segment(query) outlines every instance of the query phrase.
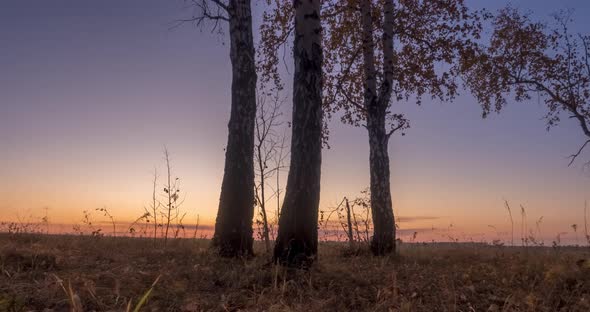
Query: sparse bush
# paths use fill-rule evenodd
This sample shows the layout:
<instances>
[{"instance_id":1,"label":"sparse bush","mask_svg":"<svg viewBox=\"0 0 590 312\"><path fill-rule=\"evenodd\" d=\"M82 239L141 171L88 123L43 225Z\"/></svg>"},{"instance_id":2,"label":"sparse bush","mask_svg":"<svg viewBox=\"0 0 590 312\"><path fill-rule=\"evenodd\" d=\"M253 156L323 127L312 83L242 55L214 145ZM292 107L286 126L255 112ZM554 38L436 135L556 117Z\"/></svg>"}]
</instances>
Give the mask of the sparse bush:
<instances>
[{"instance_id":1,"label":"sparse bush","mask_svg":"<svg viewBox=\"0 0 590 312\"><path fill-rule=\"evenodd\" d=\"M87 210L83 211L82 225L76 224L72 227L73 231L81 236L85 235L86 231L89 231L90 236L95 237L101 237L105 234L102 233L102 228L96 227L94 225L91 212Z\"/></svg>"},{"instance_id":2,"label":"sparse bush","mask_svg":"<svg viewBox=\"0 0 590 312\"><path fill-rule=\"evenodd\" d=\"M162 238L164 247L167 246L169 238L187 238L186 228L184 221L188 213L182 209L183 204L186 196L181 192L181 179L174 175L170 154L167 148L164 148L164 164L166 173L163 184L159 184L159 176L156 168L153 173L151 197L149 205L144 206L144 212L128 227L128 232L132 235L137 231L136 226L143 222L142 232L146 236L152 236L154 244L157 244L159 238ZM199 225L198 214L193 237L196 238ZM150 230L147 229L151 226Z\"/></svg>"},{"instance_id":3,"label":"sparse bush","mask_svg":"<svg viewBox=\"0 0 590 312\"><path fill-rule=\"evenodd\" d=\"M174 179L172 171L170 157L168 150L165 147L164 152L165 165L167 172L166 178L163 190L164 203L160 202L160 207L164 207L162 213L161 211L164 242L164 246L166 246L171 225L177 221L183 221L179 218L180 214L180 208L185 200L180 198L180 178L176 177Z\"/></svg>"},{"instance_id":4,"label":"sparse bush","mask_svg":"<svg viewBox=\"0 0 590 312\"><path fill-rule=\"evenodd\" d=\"M271 237L275 239L276 226L278 222L280 211L281 196L280 173L287 168L284 163L288 153L284 152L287 146L285 132L280 130L285 128L281 119L282 114L281 109L284 102L281 98L278 91L272 94L260 88L257 95L257 112L255 124L255 132L254 155L256 180L255 183L255 203L258 208L258 212L254 221L257 228L257 238L265 242L265 252L270 254L271 248ZM270 216L270 203L272 199L276 199L276 211L274 221ZM276 182L274 186L272 182Z\"/></svg>"},{"instance_id":5,"label":"sparse bush","mask_svg":"<svg viewBox=\"0 0 590 312\"><path fill-rule=\"evenodd\" d=\"M348 240L350 248L360 248L360 245L368 246L371 238L370 234L372 226L370 199L370 192L368 188L361 191L359 196L351 200L346 197L334 208L327 211L323 210L320 211L319 224L322 234L323 241L334 240L339 241ZM336 220L332 220L333 216L335 216Z\"/></svg>"},{"instance_id":6,"label":"sparse bush","mask_svg":"<svg viewBox=\"0 0 590 312\"><path fill-rule=\"evenodd\" d=\"M113 232L112 233L113 237L116 237L116 223L114 218L110 213L107 208L108 207L103 207L101 208L96 208L95 210L102 213L103 215L104 216L108 218L113 228Z\"/></svg>"},{"instance_id":7,"label":"sparse bush","mask_svg":"<svg viewBox=\"0 0 590 312\"><path fill-rule=\"evenodd\" d=\"M17 221L4 221L0 222L0 232L8 233L12 235L27 234L39 234L43 232L42 225L46 225L43 222L44 219L42 217L40 223L34 216L30 214L26 217L22 217L17 213Z\"/></svg>"}]
</instances>

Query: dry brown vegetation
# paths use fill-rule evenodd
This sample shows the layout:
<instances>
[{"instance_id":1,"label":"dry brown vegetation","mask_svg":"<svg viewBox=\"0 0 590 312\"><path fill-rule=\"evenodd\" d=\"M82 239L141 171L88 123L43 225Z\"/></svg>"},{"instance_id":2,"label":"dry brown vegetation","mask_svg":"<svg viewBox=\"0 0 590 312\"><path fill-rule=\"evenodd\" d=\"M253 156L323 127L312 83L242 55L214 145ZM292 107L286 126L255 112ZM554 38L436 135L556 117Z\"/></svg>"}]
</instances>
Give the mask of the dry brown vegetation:
<instances>
[{"instance_id":1,"label":"dry brown vegetation","mask_svg":"<svg viewBox=\"0 0 590 312\"><path fill-rule=\"evenodd\" d=\"M349 253L345 243L320 243L319 261L308 271L287 270L271 264L263 253L252 259L219 259L208 250L209 240L176 239L168 242L166 249L154 246L154 240L123 237L57 236L22 234L18 235L0 234L0 311L72 311L73 304L82 311L120 311L134 306L160 275L159 280L142 311L450 311L590 311L590 252L587 248L561 247L507 247L478 244L403 244L397 257L374 257L364 252ZM260 243L257 247L260 254L264 248Z\"/></svg>"}]
</instances>

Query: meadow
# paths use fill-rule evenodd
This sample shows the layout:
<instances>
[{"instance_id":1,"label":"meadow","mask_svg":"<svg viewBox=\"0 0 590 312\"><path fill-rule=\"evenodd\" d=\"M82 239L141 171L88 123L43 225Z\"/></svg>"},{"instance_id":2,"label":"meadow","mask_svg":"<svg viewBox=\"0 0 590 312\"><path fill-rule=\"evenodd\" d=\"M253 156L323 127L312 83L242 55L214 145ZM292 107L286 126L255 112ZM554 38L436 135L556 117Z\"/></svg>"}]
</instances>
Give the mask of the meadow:
<instances>
[{"instance_id":1,"label":"meadow","mask_svg":"<svg viewBox=\"0 0 590 312\"><path fill-rule=\"evenodd\" d=\"M586 247L518 247L465 243L401 243L396 256L374 257L360 244L353 251L346 243L320 242L318 259L309 270L295 270L273 265L260 242L256 242L256 256L250 259L225 259L217 257L209 248L210 241L203 239L172 239L165 248L161 239L96 236L23 234L0 234L0 311L308 311L590 311L590 250Z\"/></svg>"}]
</instances>

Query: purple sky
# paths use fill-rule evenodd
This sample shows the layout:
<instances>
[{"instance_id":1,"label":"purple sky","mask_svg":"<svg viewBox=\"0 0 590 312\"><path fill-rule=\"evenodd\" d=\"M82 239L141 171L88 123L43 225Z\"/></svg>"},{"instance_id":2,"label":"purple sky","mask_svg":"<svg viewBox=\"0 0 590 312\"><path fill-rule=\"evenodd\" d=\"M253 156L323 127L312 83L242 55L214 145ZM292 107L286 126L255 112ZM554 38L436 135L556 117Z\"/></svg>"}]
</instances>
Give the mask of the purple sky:
<instances>
[{"instance_id":1,"label":"purple sky","mask_svg":"<svg viewBox=\"0 0 590 312\"><path fill-rule=\"evenodd\" d=\"M216 210L222 173L229 105L230 71L226 38L188 25L170 29L174 20L191 15L183 0L109 0L93 1L71 0L2 0L0 4L0 185L0 220L41 214L42 207L49 206L50 216L57 222L77 222L84 211L107 205L119 219L129 220L139 215L150 197L150 175L155 165L162 169L162 149L165 144L172 153L174 167L188 194L185 206L192 220L200 213L202 222L212 222ZM406 228L448 227L451 223L469 235L491 234L486 225L508 226L502 199L526 206L530 222L543 215L548 235L571 231L570 224L582 224L584 199L590 199L590 177L582 172L581 161L568 169L566 157L578 148L584 138L577 124L566 120L550 132L545 131L543 106L535 100L528 103L511 103L502 114L482 120L480 107L466 91L453 103L424 102L422 108L410 103L394 104L398 111L407 113L413 125L405 137L394 137L390 145L394 205L397 215L408 217ZM322 208L337 204L343 195L353 196L368 185L368 146L365 129L342 125L335 119L331 124L331 149L323 151ZM561 9L576 8L574 30L584 32L589 28L590 2L580 0L528 0L512 2L515 7L531 10L536 18L550 20L550 14ZM472 1L466 1L470 7L496 9L505 5L506 1ZM263 6L261 1L255 7L258 16ZM583 159L590 159L588 151Z\"/></svg>"}]
</instances>

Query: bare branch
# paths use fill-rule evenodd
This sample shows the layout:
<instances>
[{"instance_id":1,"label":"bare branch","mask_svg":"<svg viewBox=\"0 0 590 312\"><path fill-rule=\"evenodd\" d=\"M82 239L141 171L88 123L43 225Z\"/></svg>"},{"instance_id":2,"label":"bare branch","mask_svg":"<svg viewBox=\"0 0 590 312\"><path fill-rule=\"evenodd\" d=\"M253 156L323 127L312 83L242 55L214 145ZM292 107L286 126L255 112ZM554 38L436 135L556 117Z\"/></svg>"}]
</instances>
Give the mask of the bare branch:
<instances>
[{"instance_id":1,"label":"bare branch","mask_svg":"<svg viewBox=\"0 0 590 312\"><path fill-rule=\"evenodd\" d=\"M590 140L587 140L579 149L577 152L569 156L568 158L572 158L571 159L568 165L569 166L571 166L575 160L581 153L586 146L586 145L590 144Z\"/></svg>"},{"instance_id":2,"label":"bare branch","mask_svg":"<svg viewBox=\"0 0 590 312\"><path fill-rule=\"evenodd\" d=\"M223 9L223 10L229 14L230 13L229 6L221 1L219 0L209 0L214 3L219 7ZM193 0L193 2L196 2L196 0Z\"/></svg>"},{"instance_id":3,"label":"bare branch","mask_svg":"<svg viewBox=\"0 0 590 312\"><path fill-rule=\"evenodd\" d=\"M230 16L230 11L228 5L219 0L191 0L192 6L194 7L195 11L191 18L183 19L176 20L174 24L171 28L172 29L177 27L184 23L188 22L193 23L200 27L206 21L214 21L213 26L210 32L214 32L219 26L219 21L229 22ZM215 8L211 8L210 3L213 4Z\"/></svg>"}]
</instances>

